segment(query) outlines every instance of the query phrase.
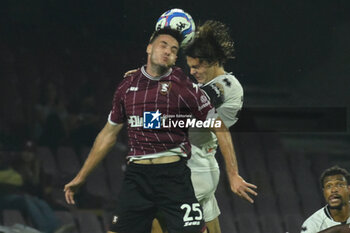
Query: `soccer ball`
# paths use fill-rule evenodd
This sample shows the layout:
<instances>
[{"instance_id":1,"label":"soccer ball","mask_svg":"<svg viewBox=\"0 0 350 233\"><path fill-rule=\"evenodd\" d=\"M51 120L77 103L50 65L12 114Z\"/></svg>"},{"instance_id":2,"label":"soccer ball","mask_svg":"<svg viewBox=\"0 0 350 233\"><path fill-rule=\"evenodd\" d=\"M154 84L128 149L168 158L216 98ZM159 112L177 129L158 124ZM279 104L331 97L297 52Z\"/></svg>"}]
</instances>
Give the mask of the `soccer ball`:
<instances>
[{"instance_id":1,"label":"soccer ball","mask_svg":"<svg viewBox=\"0 0 350 233\"><path fill-rule=\"evenodd\" d=\"M181 47L186 46L191 43L194 37L195 33L195 24L191 16L187 13L182 10L183 9L174 8L163 13L159 18L156 24L156 30L158 30L165 27L169 27L176 30L180 31L184 39L183 40L181 44Z\"/></svg>"}]
</instances>

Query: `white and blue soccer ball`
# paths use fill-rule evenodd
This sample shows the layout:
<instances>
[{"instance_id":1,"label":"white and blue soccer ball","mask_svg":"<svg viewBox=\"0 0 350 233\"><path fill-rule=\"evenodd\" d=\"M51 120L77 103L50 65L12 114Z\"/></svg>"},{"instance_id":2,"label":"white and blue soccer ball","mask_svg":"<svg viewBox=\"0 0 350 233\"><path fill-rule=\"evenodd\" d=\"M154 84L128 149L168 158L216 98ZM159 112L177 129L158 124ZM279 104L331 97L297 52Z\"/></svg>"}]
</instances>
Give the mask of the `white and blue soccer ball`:
<instances>
[{"instance_id":1,"label":"white and blue soccer ball","mask_svg":"<svg viewBox=\"0 0 350 233\"><path fill-rule=\"evenodd\" d=\"M181 47L186 46L191 43L195 35L195 24L191 16L187 13L182 10L182 9L175 8L167 11L162 14L159 18L156 24L156 30L158 30L165 27L169 27L176 30L180 31L184 39L181 44Z\"/></svg>"}]
</instances>

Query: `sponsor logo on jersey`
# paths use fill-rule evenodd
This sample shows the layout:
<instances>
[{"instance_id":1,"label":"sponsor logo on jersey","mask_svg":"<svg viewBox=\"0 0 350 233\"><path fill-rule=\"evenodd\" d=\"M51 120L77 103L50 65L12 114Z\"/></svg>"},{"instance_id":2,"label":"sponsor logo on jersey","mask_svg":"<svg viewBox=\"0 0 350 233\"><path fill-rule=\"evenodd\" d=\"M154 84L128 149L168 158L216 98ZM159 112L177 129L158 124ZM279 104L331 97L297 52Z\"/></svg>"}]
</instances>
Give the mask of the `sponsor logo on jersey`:
<instances>
[{"instance_id":1,"label":"sponsor logo on jersey","mask_svg":"<svg viewBox=\"0 0 350 233\"><path fill-rule=\"evenodd\" d=\"M211 104L210 103L209 101L207 102L202 105L198 107L199 112L200 111Z\"/></svg>"},{"instance_id":2,"label":"sponsor logo on jersey","mask_svg":"<svg viewBox=\"0 0 350 233\"><path fill-rule=\"evenodd\" d=\"M202 105L198 107L199 112L200 111L206 107L210 105L209 97L208 97L206 93L204 92L206 94L204 94L200 96L200 100Z\"/></svg>"},{"instance_id":3,"label":"sponsor logo on jersey","mask_svg":"<svg viewBox=\"0 0 350 233\"><path fill-rule=\"evenodd\" d=\"M128 124L130 124L130 127L142 127L143 125L143 117L137 116L130 116L128 120Z\"/></svg>"},{"instance_id":4,"label":"sponsor logo on jersey","mask_svg":"<svg viewBox=\"0 0 350 233\"><path fill-rule=\"evenodd\" d=\"M160 88L160 92L163 96L164 95L168 94L171 88L171 83L169 82L159 82Z\"/></svg>"},{"instance_id":5,"label":"sponsor logo on jersey","mask_svg":"<svg viewBox=\"0 0 350 233\"><path fill-rule=\"evenodd\" d=\"M138 91L138 87L131 87L127 90L130 91Z\"/></svg>"},{"instance_id":6,"label":"sponsor logo on jersey","mask_svg":"<svg viewBox=\"0 0 350 233\"><path fill-rule=\"evenodd\" d=\"M199 225L200 225L200 221L192 221L190 222L185 222L184 227L192 226Z\"/></svg>"},{"instance_id":7,"label":"sponsor logo on jersey","mask_svg":"<svg viewBox=\"0 0 350 233\"><path fill-rule=\"evenodd\" d=\"M203 94L200 98L202 104L209 102L208 101L207 97L204 95Z\"/></svg>"}]
</instances>

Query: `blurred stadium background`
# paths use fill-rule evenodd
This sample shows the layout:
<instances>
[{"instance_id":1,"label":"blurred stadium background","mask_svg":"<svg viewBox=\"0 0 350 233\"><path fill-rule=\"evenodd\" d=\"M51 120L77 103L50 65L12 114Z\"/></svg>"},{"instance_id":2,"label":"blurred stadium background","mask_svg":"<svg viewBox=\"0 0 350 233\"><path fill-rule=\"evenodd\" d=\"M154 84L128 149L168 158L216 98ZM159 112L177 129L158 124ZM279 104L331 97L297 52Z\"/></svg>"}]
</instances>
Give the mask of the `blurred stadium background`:
<instances>
[{"instance_id":1,"label":"blurred stadium background","mask_svg":"<svg viewBox=\"0 0 350 233\"><path fill-rule=\"evenodd\" d=\"M259 194L254 205L249 205L231 194L227 187L227 181L223 171L217 195L222 212L220 219L223 233L256 233L299 232L302 221L324 204L317 178L324 168L337 164L350 170L350 90L350 14L350 5L346 0L324 1L287 0L282 2L250 0L242 1L135 1L87 0L83 2L48 0L2 0L0 4L0 139L1 163L11 166L19 161L27 140L34 143L33 149L41 166L40 183L31 194L41 197L49 203L62 223L74 223L77 227L76 233L97 233L105 231L109 214L113 208L125 167L123 156L127 151L125 135L121 137L116 147L90 178L78 196L78 208L66 207L63 197L63 185L73 177L81 166L98 131L105 123L110 109L113 93L124 72L144 64L146 60L145 48L158 16L166 10L175 7L184 9L189 12L197 23L210 19L219 20L230 26L236 49L236 59L226 64L226 70L234 73L245 89L244 107L238 124L232 130L235 145L242 176L259 187ZM11 225L16 222L33 225L24 212L4 209L0 215L0 225ZM185 62L180 59L178 64L184 68Z\"/></svg>"}]
</instances>

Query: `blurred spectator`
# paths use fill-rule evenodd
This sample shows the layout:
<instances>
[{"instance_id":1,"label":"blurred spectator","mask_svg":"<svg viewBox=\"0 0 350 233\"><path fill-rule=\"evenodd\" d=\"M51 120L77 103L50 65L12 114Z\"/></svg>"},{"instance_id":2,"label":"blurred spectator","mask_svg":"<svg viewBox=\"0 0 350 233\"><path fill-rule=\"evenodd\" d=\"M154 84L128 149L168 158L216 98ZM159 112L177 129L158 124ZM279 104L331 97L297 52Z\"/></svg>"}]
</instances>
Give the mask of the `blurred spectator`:
<instances>
[{"instance_id":1,"label":"blurred spectator","mask_svg":"<svg viewBox=\"0 0 350 233\"><path fill-rule=\"evenodd\" d=\"M48 146L52 148L57 148L57 146L61 144L66 135L66 127L68 119L68 112L65 105L64 100L59 94L55 84L52 82L48 82L45 86L42 93L40 98L40 102L36 105L37 115L36 131L36 135L39 140L40 144Z\"/></svg>"},{"instance_id":2,"label":"blurred spectator","mask_svg":"<svg viewBox=\"0 0 350 233\"><path fill-rule=\"evenodd\" d=\"M17 138L21 138L22 135L23 137L23 133L20 129L24 126L25 122L23 111L23 102L19 92L18 85L18 78L16 73L8 73L1 76L0 81L0 92L4 97L0 98L0 125L1 133L8 135L13 135L15 131Z\"/></svg>"},{"instance_id":3,"label":"blurred spectator","mask_svg":"<svg viewBox=\"0 0 350 233\"><path fill-rule=\"evenodd\" d=\"M0 143L0 210L10 209L14 209L19 211L26 216L29 217L34 226L41 231L47 233L67 232L75 226L69 225L61 226L52 209L45 201L37 197L23 193L25 181L34 184L38 184L39 181L37 175L37 162L35 162L33 154L26 152L21 154L21 159L24 164L18 165L20 172L16 171L13 167L12 164L15 160L10 156L8 152L3 151L2 145ZM25 177L27 175L30 177ZM31 148L29 144L29 148ZM23 172L23 174L19 173Z\"/></svg>"},{"instance_id":4,"label":"blurred spectator","mask_svg":"<svg viewBox=\"0 0 350 233\"><path fill-rule=\"evenodd\" d=\"M0 232L3 233L35 233L40 233L42 232L38 231L37 230L27 226L25 226L21 224L13 224L15 225L8 227L10 226L0 226Z\"/></svg>"},{"instance_id":5,"label":"blurred spectator","mask_svg":"<svg viewBox=\"0 0 350 233\"><path fill-rule=\"evenodd\" d=\"M71 140L75 146L91 146L93 143L99 127L98 124L99 118L97 113L96 104L95 92L94 87L91 82L88 81L86 77L82 81L80 88L77 92L78 96L77 97L77 102L75 108L77 111L72 125Z\"/></svg>"},{"instance_id":6,"label":"blurred spectator","mask_svg":"<svg viewBox=\"0 0 350 233\"><path fill-rule=\"evenodd\" d=\"M40 181L40 162L36 154L36 147L33 141L25 141L23 150L22 150L14 163L14 167L17 172L23 177L23 191L28 193L37 195L41 194L40 185L44 185Z\"/></svg>"},{"instance_id":7,"label":"blurred spectator","mask_svg":"<svg viewBox=\"0 0 350 233\"><path fill-rule=\"evenodd\" d=\"M4 151L3 144L2 145L0 141L0 195L3 193L13 192L23 185L23 179L21 175L16 171L15 171L11 165L13 160L13 156L9 153Z\"/></svg>"}]
</instances>

